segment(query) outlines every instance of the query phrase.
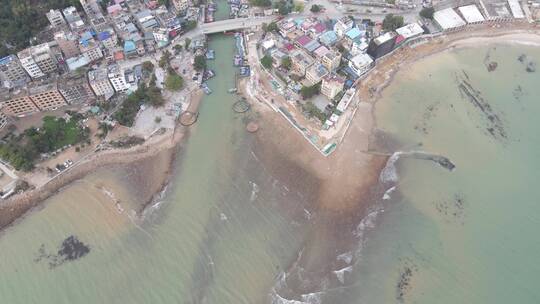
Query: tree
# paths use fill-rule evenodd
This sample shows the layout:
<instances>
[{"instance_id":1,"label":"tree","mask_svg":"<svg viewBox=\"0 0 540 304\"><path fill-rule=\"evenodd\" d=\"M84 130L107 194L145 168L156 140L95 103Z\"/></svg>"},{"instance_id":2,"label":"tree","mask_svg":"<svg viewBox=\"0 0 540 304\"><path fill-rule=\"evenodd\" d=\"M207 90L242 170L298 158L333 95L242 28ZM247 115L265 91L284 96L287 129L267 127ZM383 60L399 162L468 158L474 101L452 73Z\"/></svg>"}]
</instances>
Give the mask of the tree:
<instances>
[{"instance_id":1,"label":"tree","mask_svg":"<svg viewBox=\"0 0 540 304\"><path fill-rule=\"evenodd\" d=\"M250 0L250 4L254 6L261 7L268 7L272 5L272 4L271 0Z\"/></svg>"},{"instance_id":2,"label":"tree","mask_svg":"<svg viewBox=\"0 0 540 304\"><path fill-rule=\"evenodd\" d=\"M403 26L404 22L403 16L389 14L387 15L386 15L383 21L383 29L389 31L393 31L397 29L398 28Z\"/></svg>"},{"instance_id":3,"label":"tree","mask_svg":"<svg viewBox=\"0 0 540 304\"><path fill-rule=\"evenodd\" d=\"M185 49L188 50L191 43L191 39L190 38L186 38L184 42L185 42L184 45Z\"/></svg>"},{"instance_id":4,"label":"tree","mask_svg":"<svg viewBox=\"0 0 540 304\"><path fill-rule=\"evenodd\" d=\"M292 65L292 61L290 57L284 57L281 62L281 67L282 67L287 70L291 70L290 69Z\"/></svg>"},{"instance_id":5,"label":"tree","mask_svg":"<svg viewBox=\"0 0 540 304\"><path fill-rule=\"evenodd\" d=\"M291 8L288 2L284 0L280 0L279 2L275 3L275 8L277 8L280 15L284 16L290 13L291 12Z\"/></svg>"},{"instance_id":6,"label":"tree","mask_svg":"<svg viewBox=\"0 0 540 304\"><path fill-rule=\"evenodd\" d=\"M317 83L317 84L310 86L304 86L302 87L300 92L303 98L304 99L308 99L320 93L320 83Z\"/></svg>"},{"instance_id":7,"label":"tree","mask_svg":"<svg viewBox=\"0 0 540 304\"><path fill-rule=\"evenodd\" d=\"M420 11L419 15L424 18L429 19L433 19L434 12L435 12L433 7L426 7L428 8L424 8Z\"/></svg>"},{"instance_id":8,"label":"tree","mask_svg":"<svg viewBox=\"0 0 540 304\"><path fill-rule=\"evenodd\" d=\"M319 5L315 4L313 4L310 9L311 12L314 13L319 13L321 11L321 7Z\"/></svg>"},{"instance_id":9,"label":"tree","mask_svg":"<svg viewBox=\"0 0 540 304\"><path fill-rule=\"evenodd\" d=\"M183 48L182 45L176 44L178 45L174 45L173 49L175 50L175 54L177 54L181 52Z\"/></svg>"},{"instance_id":10,"label":"tree","mask_svg":"<svg viewBox=\"0 0 540 304\"><path fill-rule=\"evenodd\" d=\"M275 32L279 30L279 29L276 22L272 22L268 24L267 29L266 27L267 32Z\"/></svg>"},{"instance_id":11,"label":"tree","mask_svg":"<svg viewBox=\"0 0 540 304\"><path fill-rule=\"evenodd\" d=\"M194 68L199 71L202 70L204 70L206 67L206 59L205 55L197 55L194 59Z\"/></svg>"},{"instance_id":12,"label":"tree","mask_svg":"<svg viewBox=\"0 0 540 304\"><path fill-rule=\"evenodd\" d=\"M150 73L151 72L154 70L154 64L150 61L146 61L142 63L142 66L143 70Z\"/></svg>"},{"instance_id":13,"label":"tree","mask_svg":"<svg viewBox=\"0 0 540 304\"><path fill-rule=\"evenodd\" d=\"M311 102L306 102L302 107L304 112L308 114L306 115L311 118L314 117L315 117L321 121L323 124L326 120L326 115L318 108Z\"/></svg>"},{"instance_id":14,"label":"tree","mask_svg":"<svg viewBox=\"0 0 540 304\"><path fill-rule=\"evenodd\" d=\"M268 56L270 55L265 55L260 61L264 68L269 69L272 67L273 61L272 57Z\"/></svg>"},{"instance_id":15,"label":"tree","mask_svg":"<svg viewBox=\"0 0 540 304\"><path fill-rule=\"evenodd\" d=\"M302 3L298 3L294 5L294 10L295 12L299 12L299 13L303 11L304 9L304 5Z\"/></svg>"},{"instance_id":16,"label":"tree","mask_svg":"<svg viewBox=\"0 0 540 304\"><path fill-rule=\"evenodd\" d=\"M187 32L196 28L197 26L197 21L193 20L189 20L185 22L184 27L184 32Z\"/></svg>"},{"instance_id":17,"label":"tree","mask_svg":"<svg viewBox=\"0 0 540 304\"><path fill-rule=\"evenodd\" d=\"M164 101L161 90L155 86L149 86L148 88L147 95L147 99L146 99L151 105L155 107L159 107L163 105Z\"/></svg>"},{"instance_id":18,"label":"tree","mask_svg":"<svg viewBox=\"0 0 540 304\"><path fill-rule=\"evenodd\" d=\"M159 66L162 68L165 68L169 63L171 56L171 54L168 50L164 51L162 56L159 62Z\"/></svg>"},{"instance_id":19,"label":"tree","mask_svg":"<svg viewBox=\"0 0 540 304\"><path fill-rule=\"evenodd\" d=\"M173 91L178 91L182 89L184 84L184 82L183 78L175 73L170 73L167 77L165 81L165 86L168 90Z\"/></svg>"}]
</instances>

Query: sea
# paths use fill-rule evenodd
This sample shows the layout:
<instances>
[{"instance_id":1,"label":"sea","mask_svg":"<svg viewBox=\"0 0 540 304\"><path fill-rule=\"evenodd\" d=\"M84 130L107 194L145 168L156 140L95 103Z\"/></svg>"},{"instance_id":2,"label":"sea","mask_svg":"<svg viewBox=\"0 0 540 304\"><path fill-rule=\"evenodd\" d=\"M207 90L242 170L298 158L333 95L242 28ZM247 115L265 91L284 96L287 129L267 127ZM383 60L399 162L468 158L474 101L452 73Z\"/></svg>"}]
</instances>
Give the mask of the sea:
<instances>
[{"instance_id":1,"label":"sea","mask_svg":"<svg viewBox=\"0 0 540 304\"><path fill-rule=\"evenodd\" d=\"M231 109L238 97L227 92L235 83L232 61L235 50L234 37L217 35L210 37L209 47L216 50L216 59L208 64L217 74L208 84L214 93L203 98L199 118L175 160L171 182L161 197L145 210L142 217L135 216L131 202L137 199L117 171L105 167L68 186L0 234L0 303L16 304L43 303L236 303L352 303L540 303L540 264L535 260L540 254L540 239L536 236L540 225L540 190L534 186L540 175L540 162L536 159L540 146L537 117L540 113L540 72L533 71L540 62L540 49L531 46L494 44L452 50L425 58L397 74L375 107L377 124L372 152L392 155L379 180L386 193L374 201L353 232L359 241L351 252L336 248L336 257L345 267L333 270L338 284L322 284L323 288L296 295L280 293L291 265L301 255L307 235L316 228L309 207L309 196L276 178L257 156L254 136L245 130L246 123L257 113L236 113Z\"/></svg>"}]
</instances>

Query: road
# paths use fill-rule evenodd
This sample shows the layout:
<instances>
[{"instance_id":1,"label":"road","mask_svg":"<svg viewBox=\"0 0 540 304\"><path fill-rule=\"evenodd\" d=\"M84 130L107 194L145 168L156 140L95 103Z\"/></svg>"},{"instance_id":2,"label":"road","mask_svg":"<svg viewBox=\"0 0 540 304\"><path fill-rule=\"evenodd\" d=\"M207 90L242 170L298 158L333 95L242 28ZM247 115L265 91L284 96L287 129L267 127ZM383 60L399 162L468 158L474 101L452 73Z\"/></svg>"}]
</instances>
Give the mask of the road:
<instances>
[{"instance_id":1,"label":"road","mask_svg":"<svg viewBox=\"0 0 540 304\"><path fill-rule=\"evenodd\" d=\"M221 33L220 32L249 28L262 25L264 23L270 23L277 17L273 16L267 16L265 17L256 17L244 18L228 19L209 23L205 23L200 26L200 29L203 34Z\"/></svg>"}]
</instances>

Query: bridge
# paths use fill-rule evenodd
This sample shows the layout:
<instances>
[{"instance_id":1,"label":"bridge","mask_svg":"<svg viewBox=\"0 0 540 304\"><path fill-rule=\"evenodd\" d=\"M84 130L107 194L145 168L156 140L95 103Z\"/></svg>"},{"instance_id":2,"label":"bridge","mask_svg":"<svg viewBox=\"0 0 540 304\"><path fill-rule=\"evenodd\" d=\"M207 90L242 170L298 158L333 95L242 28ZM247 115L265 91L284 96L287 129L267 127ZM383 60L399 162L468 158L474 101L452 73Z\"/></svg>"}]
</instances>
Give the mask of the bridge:
<instances>
[{"instance_id":1,"label":"bridge","mask_svg":"<svg viewBox=\"0 0 540 304\"><path fill-rule=\"evenodd\" d=\"M272 22L275 18L275 16L267 16L263 17L240 18L232 19L228 19L209 23L205 23L199 26L202 34L209 34L230 31L245 29L253 27L262 25L264 23L268 23Z\"/></svg>"}]
</instances>

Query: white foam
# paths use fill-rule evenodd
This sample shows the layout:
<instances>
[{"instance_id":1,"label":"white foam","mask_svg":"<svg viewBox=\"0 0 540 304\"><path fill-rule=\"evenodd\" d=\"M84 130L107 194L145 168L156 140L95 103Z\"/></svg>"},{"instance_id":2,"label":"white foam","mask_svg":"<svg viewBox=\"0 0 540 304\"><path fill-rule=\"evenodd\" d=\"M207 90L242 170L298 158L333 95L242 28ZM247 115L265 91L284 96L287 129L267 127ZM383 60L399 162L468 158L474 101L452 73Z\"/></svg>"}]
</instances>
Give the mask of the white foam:
<instances>
[{"instance_id":1,"label":"white foam","mask_svg":"<svg viewBox=\"0 0 540 304\"><path fill-rule=\"evenodd\" d=\"M345 278L345 273L352 272L353 268L353 266L348 266L344 268L339 270L334 271L334 272L336 275L341 284L344 284Z\"/></svg>"},{"instance_id":2,"label":"white foam","mask_svg":"<svg viewBox=\"0 0 540 304\"><path fill-rule=\"evenodd\" d=\"M224 221L228 220L228 218L224 213L220 213L220 218L223 222Z\"/></svg>"},{"instance_id":3,"label":"white foam","mask_svg":"<svg viewBox=\"0 0 540 304\"><path fill-rule=\"evenodd\" d=\"M383 196L383 200L389 200L391 198L391 194L396 188L396 186L394 186L390 188L386 191L385 192Z\"/></svg>"},{"instance_id":4,"label":"white foam","mask_svg":"<svg viewBox=\"0 0 540 304\"><path fill-rule=\"evenodd\" d=\"M346 264L350 264L352 261L353 257L353 253L351 252L347 252L342 254L341 254L337 256L337 260L345 262Z\"/></svg>"},{"instance_id":5,"label":"white foam","mask_svg":"<svg viewBox=\"0 0 540 304\"><path fill-rule=\"evenodd\" d=\"M379 179L379 181L384 183L387 182L397 182L398 178L397 171L395 165L396 161L400 158L400 156L404 153L399 151L392 154L392 155L388 160L386 165L382 171L381 172Z\"/></svg>"},{"instance_id":6,"label":"white foam","mask_svg":"<svg viewBox=\"0 0 540 304\"><path fill-rule=\"evenodd\" d=\"M252 189L250 197L250 202L253 202L256 198L257 200L257 195L259 191L259 188L257 184L253 182L250 182L252 186Z\"/></svg>"}]
</instances>

